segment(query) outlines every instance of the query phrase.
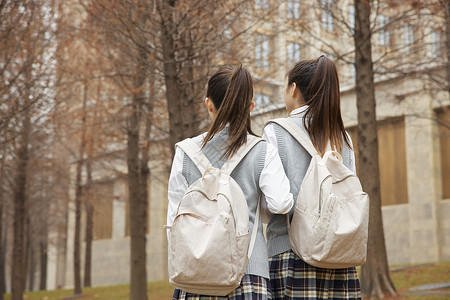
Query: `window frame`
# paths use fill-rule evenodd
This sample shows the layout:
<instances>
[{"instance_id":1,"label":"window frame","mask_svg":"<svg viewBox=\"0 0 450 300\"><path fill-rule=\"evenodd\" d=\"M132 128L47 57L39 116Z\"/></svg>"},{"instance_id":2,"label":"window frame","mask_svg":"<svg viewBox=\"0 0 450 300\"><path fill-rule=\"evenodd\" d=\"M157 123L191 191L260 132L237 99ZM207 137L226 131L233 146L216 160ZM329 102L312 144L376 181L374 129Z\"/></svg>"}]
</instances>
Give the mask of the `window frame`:
<instances>
[{"instance_id":1,"label":"window frame","mask_svg":"<svg viewBox=\"0 0 450 300\"><path fill-rule=\"evenodd\" d=\"M292 19L299 20L300 18L300 9L301 1L299 0L289 0L287 3L287 17L288 19Z\"/></svg>"},{"instance_id":2,"label":"window frame","mask_svg":"<svg viewBox=\"0 0 450 300\"><path fill-rule=\"evenodd\" d=\"M261 70L268 71L270 70L270 52L271 48L270 41L270 36L265 34L257 34L256 36L255 51L255 64L256 68Z\"/></svg>"},{"instance_id":3,"label":"window frame","mask_svg":"<svg viewBox=\"0 0 450 300\"><path fill-rule=\"evenodd\" d=\"M287 50L287 62L288 60L289 67L293 65L301 59L301 55L302 45L299 43L291 41L288 41ZM298 56L297 54L298 52Z\"/></svg>"}]
</instances>

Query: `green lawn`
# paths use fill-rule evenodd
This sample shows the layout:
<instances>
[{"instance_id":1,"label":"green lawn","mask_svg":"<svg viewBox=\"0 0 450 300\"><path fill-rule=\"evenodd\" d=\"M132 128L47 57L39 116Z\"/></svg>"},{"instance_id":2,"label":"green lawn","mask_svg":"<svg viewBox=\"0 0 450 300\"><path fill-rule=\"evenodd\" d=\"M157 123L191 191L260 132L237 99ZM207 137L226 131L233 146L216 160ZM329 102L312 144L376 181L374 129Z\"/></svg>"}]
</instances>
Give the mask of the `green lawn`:
<instances>
[{"instance_id":1,"label":"green lawn","mask_svg":"<svg viewBox=\"0 0 450 300\"><path fill-rule=\"evenodd\" d=\"M420 266L413 268L396 272L391 272L391 278L393 281L396 288L400 293L408 291L409 288L427 284L440 283L450 282L450 262L441 262L434 264ZM450 299L450 295L430 296L426 296L422 295L418 296L414 296L408 295L406 299L412 299L416 300L423 299ZM450 292L450 288L445 291Z\"/></svg>"},{"instance_id":2,"label":"green lawn","mask_svg":"<svg viewBox=\"0 0 450 300\"><path fill-rule=\"evenodd\" d=\"M442 262L433 264L392 272L391 277L398 291L402 293L408 291L409 288L425 284L450 282L450 262ZM84 296L76 299L115 300L128 299L129 289L129 285L117 285L115 286L88 288L83 290ZM163 300L170 299L173 292L173 288L168 282L153 282L148 284L148 290L149 300ZM60 300L73 294L73 290L59 290L55 291L46 291L26 293L23 299L30 300ZM449 299L450 295L431 296L425 296L401 295L395 299L410 299L414 300L425 299ZM10 295L6 295L6 300L10 300Z\"/></svg>"},{"instance_id":3,"label":"green lawn","mask_svg":"<svg viewBox=\"0 0 450 300\"><path fill-rule=\"evenodd\" d=\"M128 299L129 291L129 284L120 285L101 287L85 288L83 291L84 296L76 299L116 300ZM168 282L153 282L148 284L148 292L149 300L163 300L170 299L174 289ZM29 300L59 300L73 295L73 290L57 290L55 291L43 291L27 293L24 295L24 299ZM6 300L10 300L10 295L6 295Z\"/></svg>"}]
</instances>

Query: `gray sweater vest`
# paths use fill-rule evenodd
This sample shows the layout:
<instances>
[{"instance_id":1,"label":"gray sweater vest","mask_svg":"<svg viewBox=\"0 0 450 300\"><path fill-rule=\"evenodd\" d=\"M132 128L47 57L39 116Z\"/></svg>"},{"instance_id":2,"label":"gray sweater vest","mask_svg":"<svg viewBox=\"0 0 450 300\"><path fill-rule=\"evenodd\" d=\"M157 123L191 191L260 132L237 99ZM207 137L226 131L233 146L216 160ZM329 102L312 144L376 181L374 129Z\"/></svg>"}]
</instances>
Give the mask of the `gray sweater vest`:
<instances>
[{"instance_id":1,"label":"gray sweater vest","mask_svg":"<svg viewBox=\"0 0 450 300\"><path fill-rule=\"evenodd\" d=\"M230 176L238 183L246 198L249 211L249 229L251 234L255 220L257 205L260 198L261 191L259 187L259 180L261 172L264 166L267 146L266 142L260 142L254 146L233 171ZM269 278L267 246L263 234L261 219L259 219L258 230L254 248L247 268L246 273L261 276L265 278ZM213 137L207 144L202 151L215 168L221 168L226 160L220 159L224 151L224 147L228 138L227 129L224 129ZM186 179L189 186L203 176L190 158L185 154L183 160L183 175ZM194 137L194 141L201 147L204 135Z\"/></svg>"},{"instance_id":2,"label":"gray sweater vest","mask_svg":"<svg viewBox=\"0 0 450 300\"><path fill-rule=\"evenodd\" d=\"M273 124L275 133L277 138L278 150L283 166L290 183L290 191L293 196L295 202L297 199L301 184L311 161L311 155L285 130L277 124ZM271 257L287 251L291 249L289 239L286 219L286 215L272 215L267 227L267 233L268 255ZM351 159L351 151L345 143L341 152L344 164L349 167ZM303 122L304 112L298 115L290 117L300 128L306 132ZM292 217L295 205L295 203L290 212L290 217Z\"/></svg>"}]
</instances>

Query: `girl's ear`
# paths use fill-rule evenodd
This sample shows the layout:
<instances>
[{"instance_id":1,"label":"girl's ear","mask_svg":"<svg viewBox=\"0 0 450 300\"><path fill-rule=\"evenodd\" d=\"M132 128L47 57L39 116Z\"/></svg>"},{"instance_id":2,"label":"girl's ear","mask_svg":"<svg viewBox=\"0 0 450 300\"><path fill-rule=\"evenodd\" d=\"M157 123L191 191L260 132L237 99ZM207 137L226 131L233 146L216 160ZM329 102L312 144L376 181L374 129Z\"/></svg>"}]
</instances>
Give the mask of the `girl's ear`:
<instances>
[{"instance_id":1,"label":"girl's ear","mask_svg":"<svg viewBox=\"0 0 450 300\"><path fill-rule=\"evenodd\" d=\"M291 96L294 98L296 98L300 92L299 88L298 90L296 84L294 81L291 86L292 91L291 92Z\"/></svg>"},{"instance_id":2,"label":"girl's ear","mask_svg":"<svg viewBox=\"0 0 450 300\"><path fill-rule=\"evenodd\" d=\"M208 98L205 98L205 105L208 111L208 112L213 113L217 110L216 109L213 102L210 98L206 97Z\"/></svg>"},{"instance_id":3,"label":"girl's ear","mask_svg":"<svg viewBox=\"0 0 450 300\"><path fill-rule=\"evenodd\" d=\"M253 100L250 105L250 113L255 107L255 103Z\"/></svg>"}]
</instances>

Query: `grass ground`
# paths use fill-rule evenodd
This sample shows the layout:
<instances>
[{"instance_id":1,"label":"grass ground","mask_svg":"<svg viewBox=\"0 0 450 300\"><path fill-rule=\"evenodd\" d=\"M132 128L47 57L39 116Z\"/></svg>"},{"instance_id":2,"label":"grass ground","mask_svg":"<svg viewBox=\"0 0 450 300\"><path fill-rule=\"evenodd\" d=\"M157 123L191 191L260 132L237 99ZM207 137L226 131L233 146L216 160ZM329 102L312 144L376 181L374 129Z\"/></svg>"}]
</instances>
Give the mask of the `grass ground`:
<instances>
[{"instance_id":1,"label":"grass ground","mask_svg":"<svg viewBox=\"0 0 450 300\"><path fill-rule=\"evenodd\" d=\"M436 283L450 282L450 262L442 262L434 264L429 264L412 268L407 268L402 270L391 272L391 277L397 289L402 295L391 299L401 299L416 300L423 299L427 300L438 299L450 299L450 295L407 295L405 294L410 288L422 285ZM129 289L129 285L117 285L104 287L87 288L83 290L84 296L76 299L117 300L128 299ZM148 284L148 290L149 300L163 300L170 299L173 292L173 288L168 282L153 282ZM26 293L23 299L30 300L60 300L73 294L73 290L58 290L54 291L45 291ZM6 300L10 300L10 295L6 295ZM450 292L450 289L440 291Z\"/></svg>"}]
</instances>

